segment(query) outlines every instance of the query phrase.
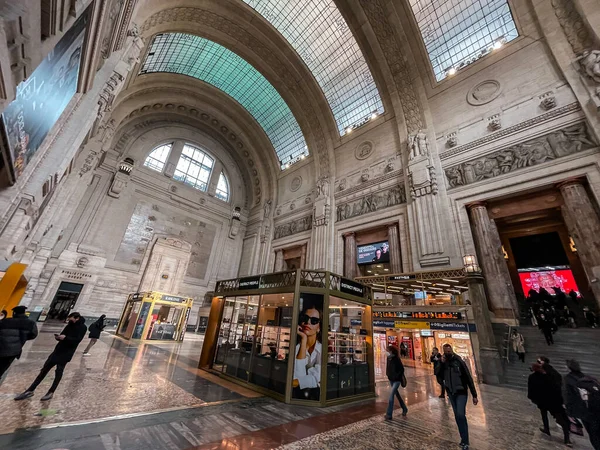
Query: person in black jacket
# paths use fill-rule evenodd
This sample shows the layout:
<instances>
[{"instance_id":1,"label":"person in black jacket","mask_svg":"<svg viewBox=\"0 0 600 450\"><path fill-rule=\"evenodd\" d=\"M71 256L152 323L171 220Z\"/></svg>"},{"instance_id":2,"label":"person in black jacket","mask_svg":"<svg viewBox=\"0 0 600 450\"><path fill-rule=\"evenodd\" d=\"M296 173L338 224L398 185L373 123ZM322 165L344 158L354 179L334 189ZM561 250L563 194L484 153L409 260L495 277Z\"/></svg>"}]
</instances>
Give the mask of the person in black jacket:
<instances>
[{"instance_id":1,"label":"person in black jacket","mask_svg":"<svg viewBox=\"0 0 600 450\"><path fill-rule=\"evenodd\" d=\"M430 357L430 361L433 365L434 369L434 373L437 373L437 369L440 363L441 363L442 355L439 351L437 347L432 348L432 353ZM436 379L438 383L441 387L441 393L438 398L445 398L445 390L443 378L442 374L437 374Z\"/></svg>"},{"instance_id":2,"label":"person in black jacket","mask_svg":"<svg viewBox=\"0 0 600 450\"><path fill-rule=\"evenodd\" d=\"M408 409L401 396L398 391L399 387L401 386L404 375L404 367L401 361L398 348L394 346L388 346L388 353L386 370L386 374L390 382L391 388L387 411L385 417L386 420L392 420L395 398L397 398L403 411L402 415L406 417Z\"/></svg>"},{"instance_id":3,"label":"person in black jacket","mask_svg":"<svg viewBox=\"0 0 600 450\"><path fill-rule=\"evenodd\" d=\"M473 404L477 406L478 402L477 392L470 372L465 362L457 355L453 351L451 344L444 344L443 349L443 357L437 369L436 375L442 376L447 394L453 410L461 439L460 445L463 450L468 450L469 444L468 424L466 416L466 406L468 398L468 391L470 390L473 397Z\"/></svg>"},{"instance_id":4,"label":"person in black jacket","mask_svg":"<svg viewBox=\"0 0 600 450\"><path fill-rule=\"evenodd\" d=\"M35 339L38 334L36 323L28 318L25 313L27 308L24 306L17 306L12 309L13 314L12 318L5 318L0 321L0 380L16 358L17 360L21 355L24 344L29 340Z\"/></svg>"},{"instance_id":5,"label":"person in black jacket","mask_svg":"<svg viewBox=\"0 0 600 450\"><path fill-rule=\"evenodd\" d=\"M543 365L537 362L532 365L532 373L528 379L528 398L539 408L544 426L539 430L550 436L550 431L548 417L548 411L554 417L563 430L565 446L572 447L570 440L570 423L563 405L563 400L560 386L556 385L555 381L544 369Z\"/></svg>"},{"instance_id":6,"label":"person in black jacket","mask_svg":"<svg viewBox=\"0 0 600 450\"><path fill-rule=\"evenodd\" d=\"M575 360L567 360L567 366L571 372L565 376L565 403L568 416L580 419L586 430L592 445L595 450L600 450L600 417L596 414L591 413L586 403L583 399L577 384L581 379L587 377L581 370L579 362Z\"/></svg>"},{"instance_id":7,"label":"person in black jacket","mask_svg":"<svg viewBox=\"0 0 600 450\"><path fill-rule=\"evenodd\" d=\"M87 330L84 317L75 312L68 315L68 324L60 334L54 334L55 338L58 342L55 348L46 361L39 374L32 384L27 390L15 397L15 400L23 400L32 397L36 388L43 380L53 367L56 366L55 377L53 382L47 394L41 398L41 401L46 401L52 399L53 395L61 380L66 364L70 362L80 342L84 339Z\"/></svg>"},{"instance_id":8,"label":"person in black jacket","mask_svg":"<svg viewBox=\"0 0 600 450\"><path fill-rule=\"evenodd\" d=\"M89 330L89 335L90 341L83 353L83 356L88 356L90 355L89 351L95 344L99 338L101 333L105 327L104 320L106 316L102 314L99 319L90 325Z\"/></svg>"}]
</instances>

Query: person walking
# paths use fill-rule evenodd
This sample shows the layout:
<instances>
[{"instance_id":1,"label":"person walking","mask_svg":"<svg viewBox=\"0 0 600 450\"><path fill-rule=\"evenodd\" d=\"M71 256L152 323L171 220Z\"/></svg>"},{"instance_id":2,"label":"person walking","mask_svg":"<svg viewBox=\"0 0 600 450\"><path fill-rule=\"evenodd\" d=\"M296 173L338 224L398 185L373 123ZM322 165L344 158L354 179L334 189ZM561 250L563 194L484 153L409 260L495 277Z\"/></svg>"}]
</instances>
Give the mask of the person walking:
<instances>
[{"instance_id":1,"label":"person walking","mask_svg":"<svg viewBox=\"0 0 600 450\"><path fill-rule=\"evenodd\" d=\"M591 311L587 306L583 308L585 318L588 326L592 328L596 328L597 324L597 320L596 315L593 311Z\"/></svg>"},{"instance_id":2,"label":"person walking","mask_svg":"<svg viewBox=\"0 0 600 450\"><path fill-rule=\"evenodd\" d=\"M600 450L600 383L595 378L587 376L582 372L579 362L575 360L567 360L566 364L570 371L565 378L565 403L568 415L571 417L579 419L583 424L589 437L590 442L595 450Z\"/></svg>"},{"instance_id":3,"label":"person walking","mask_svg":"<svg viewBox=\"0 0 600 450\"><path fill-rule=\"evenodd\" d=\"M516 330L518 329L513 329L511 337L512 344L513 350L518 356L520 361L524 363L525 361L525 341L523 335Z\"/></svg>"},{"instance_id":4,"label":"person walking","mask_svg":"<svg viewBox=\"0 0 600 450\"><path fill-rule=\"evenodd\" d=\"M106 316L102 314L99 319L90 325L88 330L89 334L90 341L84 351L82 356L88 356L90 355L89 351L96 343L99 338L101 333L106 326L104 320Z\"/></svg>"},{"instance_id":5,"label":"person walking","mask_svg":"<svg viewBox=\"0 0 600 450\"><path fill-rule=\"evenodd\" d=\"M549 426L548 411L555 418L557 422L563 429L564 443L567 447L572 447L570 440L570 423L563 405L563 400L560 388L556 386L553 380L546 372L542 364L535 362L531 368L533 372L528 379L528 397L539 409L542 417L543 427L539 430L549 436L551 435Z\"/></svg>"},{"instance_id":6,"label":"person walking","mask_svg":"<svg viewBox=\"0 0 600 450\"><path fill-rule=\"evenodd\" d=\"M538 321L539 327L544 335L545 339L546 339L547 345L554 345L553 334L554 323L547 317L541 313Z\"/></svg>"},{"instance_id":7,"label":"person walking","mask_svg":"<svg viewBox=\"0 0 600 450\"><path fill-rule=\"evenodd\" d=\"M466 406L468 398L468 392L470 391L473 397L473 405L477 405L478 401L477 392L470 372L466 364L459 355L454 354L451 344L443 344L443 356L436 374L440 374L444 381L445 389L452 407L461 439L460 445L463 450L468 450L469 444L468 422L466 416Z\"/></svg>"},{"instance_id":8,"label":"person walking","mask_svg":"<svg viewBox=\"0 0 600 450\"><path fill-rule=\"evenodd\" d=\"M84 317L75 311L67 316L68 323L61 333L53 335L58 342L54 350L49 356L36 379L28 389L14 398L14 400L23 400L32 397L36 388L43 380L52 368L56 366L55 377L53 382L47 393L39 400L44 401L52 399L55 391L60 383L65 367L71 360L76 351L77 347L84 337L87 330Z\"/></svg>"},{"instance_id":9,"label":"person walking","mask_svg":"<svg viewBox=\"0 0 600 450\"><path fill-rule=\"evenodd\" d=\"M437 368L441 362L442 356L437 347L432 348L432 353L430 357L430 361L433 365L434 369L434 374L437 373ZM441 393L438 398L445 398L445 389L442 375L436 375L436 379L441 388Z\"/></svg>"},{"instance_id":10,"label":"person walking","mask_svg":"<svg viewBox=\"0 0 600 450\"><path fill-rule=\"evenodd\" d=\"M20 358L24 344L29 340L35 339L38 335L38 331L36 323L28 318L26 314L27 307L23 306L17 306L12 309L13 314L11 318L5 318L0 321L0 379L15 360Z\"/></svg>"},{"instance_id":11,"label":"person walking","mask_svg":"<svg viewBox=\"0 0 600 450\"><path fill-rule=\"evenodd\" d=\"M392 420L395 398L397 398L403 411L401 416L406 417L408 409L401 396L398 390L405 380L404 367L401 361L398 348L394 346L388 346L388 352L386 370L386 374L390 383L391 389L389 398L387 411L385 417L386 420Z\"/></svg>"}]
</instances>

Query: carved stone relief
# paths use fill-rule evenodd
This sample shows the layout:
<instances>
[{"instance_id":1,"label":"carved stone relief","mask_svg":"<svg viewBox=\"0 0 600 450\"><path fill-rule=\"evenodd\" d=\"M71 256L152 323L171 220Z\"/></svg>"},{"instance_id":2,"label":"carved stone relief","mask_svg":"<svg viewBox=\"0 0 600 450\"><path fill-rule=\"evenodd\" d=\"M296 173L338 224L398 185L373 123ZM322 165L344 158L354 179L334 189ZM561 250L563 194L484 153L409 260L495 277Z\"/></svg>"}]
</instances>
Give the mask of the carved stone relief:
<instances>
[{"instance_id":1,"label":"carved stone relief","mask_svg":"<svg viewBox=\"0 0 600 450\"><path fill-rule=\"evenodd\" d=\"M458 145L458 140L457 133L455 132L447 134L447 138L446 143L447 147L452 148Z\"/></svg>"},{"instance_id":2,"label":"carved stone relief","mask_svg":"<svg viewBox=\"0 0 600 450\"><path fill-rule=\"evenodd\" d=\"M581 54L584 50L592 47L594 42L585 22L583 20L576 8L574 0L550 0L556 16L574 53Z\"/></svg>"},{"instance_id":3,"label":"carved stone relief","mask_svg":"<svg viewBox=\"0 0 600 450\"><path fill-rule=\"evenodd\" d=\"M496 114L489 117L488 118L488 129L491 131L496 131L501 129L502 127L501 118L499 114Z\"/></svg>"},{"instance_id":4,"label":"carved stone relief","mask_svg":"<svg viewBox=\"0 0 600 450\"><path fill-rule=\"evenodd\" d=\"M540 102L540 106L542 109L547 111L556 107L557 105L557 101L555 96L553 92L548 92L539 96Z\"/></svg>"},{"instance_id":5,"label":"carved stone relief","mask_svg":"<svg viewBox=\"0 0 600 450\"><path fill-rule=\"evenodd\" d=\"M590 79L597 83L600 83L600 50L585 50L579 59L580 66L585 76Z\"/></svg>"},{"instance_id":6,"label":"carved stone relief","mask_svg":"<svg viewBox=\"0 0 600 450\"><path fill-rule=\"evenodd\" d=\"M501 93L501 86L499 82L495 80L486 80L477 84L470 89L467 94L467 102L474 106L480 106L489 103L498 97Z\"/></svg>"},{"instance_id":7,"label":"carved stone relief","mask_svg":"<svg viewBox=\"0 0 600 450\"><path fill-rule=\"evenodd\" d=\"M355 154L356 159L361 160L367 159L367 158L373 154L374 150L374 145L373 143L369 141L365 141L356 147L354 154Z\"/></svg>"},{"instance_id":8,"label":"carved stone relief","mask_svg":"<svg viewBox=\"0 0 600 450\"><path fill-rule=\"evenodd\" d=\"M401 204L406 203L406 195L404 186L400 185L396 185L386 190L375 193L372 193L345 203L338 204L336 210L336 221L342 221L365 214L370 213L389 207Z\"/></svg>"},{"instance_id":9,"label":"carved stone relief","mask_svg":"<svg viewBox=\"0 0 600 450\"><path fill-rule=\"evenodd\" d=\"M570 155L593 148L597 146L589 132L585 123L580 123L510 147L492 153L485 156L450 167L445 169L445 174L448 181L448 188L453 188L470 184L487 179L497 177L521 169L539 165L552 160Z\"/></svg>"},{"instance_id":10,"label":"carved stone relief","mask_svg":"<svg viewBox=\"0 0 600 450\"><path fill-rule=\"evenodd\" d=\"M299 233L310 230L312 227L313 220L313 216L309 215L283 224L277 225L274 232L274 239L279 239Z\"/></svg>"},{"instance_id":11,"label":"carved stone relief","mask_svg":"<svg viewBox=\"0 0 600 450\"><path fill-rule=\"evenodd\" d=\"M290 191L295 192L299 190L302 185L302 178L301 176L297 176L293 178L290 183Z\"/></svg>"},{"instance_id":12,"label":"carved stone relief","mask_svg":"<svg viewBox=\"0 0 600 450\"><path fill-rule=\"evenodd\" d=\"M420 157L425 157L429 156L429 145L426 133L420 130L419 132L414 134L409 134L408 139L409 160L413 160Z\"/></svg>"}]
</instances>

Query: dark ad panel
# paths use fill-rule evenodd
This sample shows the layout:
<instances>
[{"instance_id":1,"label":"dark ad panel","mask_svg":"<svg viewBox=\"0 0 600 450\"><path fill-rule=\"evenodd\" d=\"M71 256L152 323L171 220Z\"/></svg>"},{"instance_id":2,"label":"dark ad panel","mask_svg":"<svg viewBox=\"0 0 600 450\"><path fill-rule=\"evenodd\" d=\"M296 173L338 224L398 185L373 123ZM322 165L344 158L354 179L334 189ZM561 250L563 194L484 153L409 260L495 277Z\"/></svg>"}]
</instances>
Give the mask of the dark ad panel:
<instances>
[{"instance_id":1,"label":"dark ad panel","mask_svg":"<svg viewBox=\"0 0 600 450\"><path fill-rule=\"evenodd\" d=\"M390 261L389 245L388 241L381 241L383 242L371 243L373 244L362 245L357 247L357 263L359 264L386 263Z\"/></svg>"},{"instance_id":2,"label":"dark ad panel","mask_svg":"<svg viewBox=\"0 0 600 450\"><path fill-rule=\"evenodd\" d=\"M77 90L79 69L88 17L89 9L75 23L29 77L17 87L16 98L6 109L2 116L7 136L13 166L16 177L20 176L27 165L38 150L51 129L63 112Z\"/></svg>"}]
</instances>

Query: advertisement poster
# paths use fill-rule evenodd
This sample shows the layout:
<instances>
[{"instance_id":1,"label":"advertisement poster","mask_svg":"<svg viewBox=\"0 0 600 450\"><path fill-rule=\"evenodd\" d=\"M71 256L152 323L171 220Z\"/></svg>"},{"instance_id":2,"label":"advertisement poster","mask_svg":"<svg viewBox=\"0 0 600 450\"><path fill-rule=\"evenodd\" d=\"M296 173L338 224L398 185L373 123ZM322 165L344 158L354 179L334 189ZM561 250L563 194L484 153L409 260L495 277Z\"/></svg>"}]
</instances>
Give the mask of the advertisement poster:
<instances>
[{"instance_id":1,"label":"advertisement poster","mask_svg":"<svg viewBox=\"0 0 600 450\"><path fill-rule=\"evenodd\" d=\"M2 116L7 136L15 176L19 177L38 150L51 129L63 112L77 90L79 69L88 17L87 11L75 23L60 40L55 47L28 78L17 86L16 97L5 110Z\"/></svg>"},{"instance_id":2,"label":"advertisement poster","mask_svg":"<svg viewBox=\"0 0 600 450\"><path fill-rule=\"evenodd\" d=\"M368 264L387 263L390 261L389 246L388 240L376 243L358 246L357 249L357 264Z\"/></svg>"},{"instance_id":3,"label":"advertisement poster","mask_svg":"<svg viewBox=\"0 0 600 450\"><path fill-rule=\"evenodd\" d=\"M301 293L299 301L299 312L297 338L294 355L293 388L292 397L296 399L315 400L320 401L320 393L322 342L322 324L324 296L320 294L311 294Z\"/></svg>"},{"instance_id":4,"label":"advertisement poster","mask_svg":"<svg viewBox=\"0 0 600 450\"><path fill-rule=\"evenodd\" d=\"M571 270L567 269L565 270L556 270L529 272L520 272L519 275L523 290L526 295L532 289L538 292L541 288L545 288L549 292L554 294L553 287L558 287L564 292L568 294L571 290L579 292Z\"/></svg>"}]
</instances>

